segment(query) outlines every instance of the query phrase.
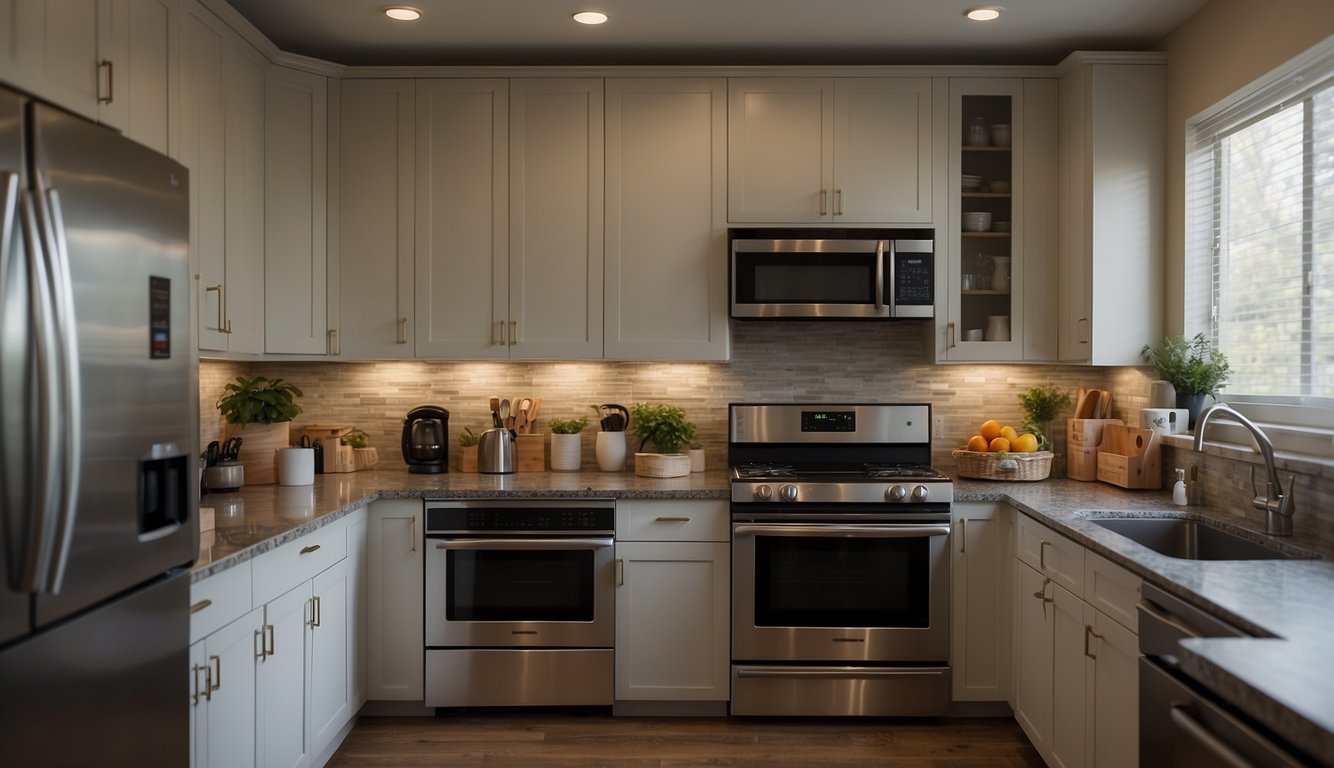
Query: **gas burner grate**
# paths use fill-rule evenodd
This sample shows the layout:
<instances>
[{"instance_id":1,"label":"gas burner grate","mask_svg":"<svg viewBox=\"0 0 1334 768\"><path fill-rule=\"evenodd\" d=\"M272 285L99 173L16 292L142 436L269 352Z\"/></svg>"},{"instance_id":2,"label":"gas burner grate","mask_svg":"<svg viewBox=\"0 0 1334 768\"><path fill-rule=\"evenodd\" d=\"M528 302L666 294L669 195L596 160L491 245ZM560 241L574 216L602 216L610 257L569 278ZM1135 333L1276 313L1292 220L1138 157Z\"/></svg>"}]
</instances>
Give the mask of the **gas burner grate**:
<instances>
[{"instance_id":1,"label":"gas burner grate","mask_svg":"<svg viewBox=\"0 0 1334 768\"><path fill-rule=\"evenodd\" d=\"M735 469L738 478L746 479L759 478L772 478L795 477L796 473L795 466L788 464L774 464L752 463L739 465Z\"/></svg>"},{"instance_id":2,"label":"gas burner grate","mask_svg":"<svg viewBox=\"0 0 1334 768\"><path fill-rule=\"evenodd\" d=\"M902 464L900 465L866 465L865 470L867 476L874 479L939 479L942 475L928 465L914 464Z\"/></svg>"}]
</instances>

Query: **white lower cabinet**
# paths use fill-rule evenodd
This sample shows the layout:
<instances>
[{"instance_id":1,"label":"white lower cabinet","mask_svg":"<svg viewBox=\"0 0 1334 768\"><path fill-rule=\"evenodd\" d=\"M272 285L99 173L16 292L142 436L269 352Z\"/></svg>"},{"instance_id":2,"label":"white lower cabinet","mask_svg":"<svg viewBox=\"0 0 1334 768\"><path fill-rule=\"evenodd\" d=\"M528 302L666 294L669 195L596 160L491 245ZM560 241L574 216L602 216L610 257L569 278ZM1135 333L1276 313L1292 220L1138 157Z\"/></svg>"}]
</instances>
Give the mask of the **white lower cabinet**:
<instances>
[{"instance_id":1,"label":"white lower cabinet","mask_svg":"<svg viewBox=\"0 0 1334 768\"><path fill-rule=\"evenodd\" d=\"M317 756L331 741L356 710L352 675L356 665L349 663L352 651L349 630L349 610L353 603L355 582L350 556L312 579L313 619L308 625L310 640L309 698L308 702L309 718L310 753Z\"/></svg>"},{"instance_id":2,"label":"white lower cabinet","mask_svg":"<svg viewBox=\"0 0 1334 768\"><path fill-rule=\"evenodd\" d=\"M311 582L307 581L265 605L261 641L264 645L256 673L256 765L278 768L294 768L305 764L309 755L309 742L305 716L309 675L310 639L306 626L313 618Z\"/></svg>"},{"instance_id":3,"label":"white lower cabinet","mask_svg":"<svg viewBox=\"0 0 1334 768\"><path fill-rule=\"evenodd\" d=\"M1014 566L1014 710L1017 721L1048 765L1061 767L1132 768L1138 763L1138 695L1137 672L1138 645L1134 606L1139 598L1139 578L1021 514ZM1071 568L1074 560L1082 560L1082 570ZM1025 545L1025 534L1037 547Z\"/></svg>"},{"instance_id":4,"label":"white lower cabinet","mask_svg":"<svg viewBox=\"0 0 1334 768\"><path fill-rule=\"evenodd\" d=\"M228 768L232 766L251 766L255 765L256 707L255 689L258 639L256 633L262 624L263 609L256 609L195 643L191 649L191 675L192 765L196 768Z\"/></svg>"},{"instance_id":5,"label":"white lower cabinet","mask_svg":"<svg viewBox=\"0 0 1334 768\"><path fill-rule=\"evenodd\" d=\"M367 536L366 625L367 633L366 700L424 701L423 590L423 504L421 500L384 500L370 505Z\"/></svg>"},{"instance_id":6,"label":"white lower cabinet","mask_svg":"<svg viewBox=\"0 0 1334 768\"><path fill-rule=\"evenodd\" d=\"M1010 597L1009 593L1013 512L1007 505L990 502L957 502L952 507L952 638L951 661L954 701L1004 701L1010 699L1011 681Z\"/></svg>"},{"instance_id":7,"label":"white lower cabinet","mask_svg":"<svg viewBox=\"0 0 1334 768\"><path fill-rule=\"evenodd\" d=\"M726 501L630 501L617 503L616 685L614 698L619 702L725 702L729 699L730 629L730 535L728 508Z\"/></svg>"}]
</instances>

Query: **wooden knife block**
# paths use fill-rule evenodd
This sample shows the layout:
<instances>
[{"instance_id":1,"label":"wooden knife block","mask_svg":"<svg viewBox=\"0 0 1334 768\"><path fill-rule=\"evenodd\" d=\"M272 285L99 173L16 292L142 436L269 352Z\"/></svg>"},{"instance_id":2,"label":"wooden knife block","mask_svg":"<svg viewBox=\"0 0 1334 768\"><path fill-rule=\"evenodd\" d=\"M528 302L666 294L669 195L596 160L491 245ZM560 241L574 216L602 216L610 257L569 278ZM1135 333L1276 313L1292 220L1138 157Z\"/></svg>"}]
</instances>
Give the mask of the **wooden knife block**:
<instances>
[{"instance_id":1,"label":"wooden knife block","mask_svg":"<svg viewBox=\"0 0 1334 768\"><path fill-rule=\"evenodd\" d=\"M1098 447L1097 464L1097 480L1128 489L1156 489L1161 487L1160 450L1158 433L1152 430L1118 425L1107 425L1103 430L1103 438Z\"/></svg>"},{"instance_id":2,"label":"wooden knife block","mask_svg":"<svg viewBox=\"0 0 1334 768\"><path fill-rule=\"evenodd\" d=\"M1069 419L1067 423L1067 475L1072 479L1084 481L1093 481L1098 479L1098 459L1099 445L1102 441L1105 427L1109 425L1124 425L1121 419Z\"/></svg>"}]
</instances>

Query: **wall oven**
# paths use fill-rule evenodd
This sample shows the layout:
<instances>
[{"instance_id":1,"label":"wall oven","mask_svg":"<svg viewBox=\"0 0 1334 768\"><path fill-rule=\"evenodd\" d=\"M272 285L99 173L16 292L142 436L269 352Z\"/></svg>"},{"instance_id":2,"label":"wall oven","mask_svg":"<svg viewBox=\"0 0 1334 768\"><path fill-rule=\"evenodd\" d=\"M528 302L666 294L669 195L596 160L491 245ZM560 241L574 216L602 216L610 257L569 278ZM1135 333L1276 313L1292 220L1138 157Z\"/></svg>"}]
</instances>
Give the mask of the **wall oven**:
<instances>
[{"instance_id":1,"label":"wall oven","mask_svg":"<svg viewBox=\"0 0 1334 768\"><path fill-rule=\"evenodd\" d=\"M614 693L614 502L610 500L547 501L458 500L425 502L425 704L432 707L559 705L611 705Z\"/></svg>"},{"instance_id":2,"label":"wall oven","mask_svg":"<svg viewBox=\"0 0 1334 768\"><path fill-rule=\"evenodd\" d=\"M922 463L930 457L929 405L734 405L730 407L729 461L732 465L733 614L732 665L732 713L739 715L940 715L947 711L950 698L949 640L950 588L949 540L952 482Z\"/></svg>"},{"instance_id":3,"label":"wall oven","mask_svg":"<svg viewBox=\"0 0 1334 768\"><path fill-rule=\"evenodd\" d=\"M729 231L731 315L737 318L808 318L857 319L932 318L934 313L933 230L839 229L802 230L780 229L733 229Z\"/></svg>"}]
</instances>

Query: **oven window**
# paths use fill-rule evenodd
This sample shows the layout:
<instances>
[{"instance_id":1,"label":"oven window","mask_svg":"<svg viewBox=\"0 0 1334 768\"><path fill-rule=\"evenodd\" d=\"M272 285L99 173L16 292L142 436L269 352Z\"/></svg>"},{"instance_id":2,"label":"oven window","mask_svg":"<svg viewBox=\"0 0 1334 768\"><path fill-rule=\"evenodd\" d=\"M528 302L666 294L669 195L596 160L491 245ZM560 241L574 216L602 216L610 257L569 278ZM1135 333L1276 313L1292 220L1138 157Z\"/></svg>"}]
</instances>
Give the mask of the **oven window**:
<instances>
[{"instance_id":1,"label":"oven window","mask_svg":"<svg viewBox=\"0 0 1334 768\"><path fill-rule=\"evenodd\" d=\"M875 253L810 253L804 254L773 253L736 253L736 300L740 303L779 304L787 303L810 304L875 304Z\"/></svg>"},{"instance_id":2,"label":"oven window","mask_svg":"<svg viewBox=\"0 0 1334 768\"><path fill-rule=\"evenodd\" d=\"M452 550L447 553L447 580L446 617L448 621L503 621L508 622L553 621L589 622L594 621L594 553L589 550Z\"/></svg>"},{"instance_id":3,"label":"oven window","mask_svg":"<svg viewBox=\"0 0 1334 768\"><path fill-rule=\"evenodd\" d=\"M765 627L870 627L923 628L930 627L929 602L931 588L929 568L930 542L929 537L900 539L870 538L777 537L760 535L755 538L755 625Z\"/></svg>"}]
</instances>

